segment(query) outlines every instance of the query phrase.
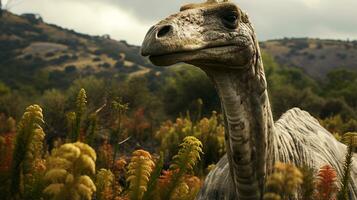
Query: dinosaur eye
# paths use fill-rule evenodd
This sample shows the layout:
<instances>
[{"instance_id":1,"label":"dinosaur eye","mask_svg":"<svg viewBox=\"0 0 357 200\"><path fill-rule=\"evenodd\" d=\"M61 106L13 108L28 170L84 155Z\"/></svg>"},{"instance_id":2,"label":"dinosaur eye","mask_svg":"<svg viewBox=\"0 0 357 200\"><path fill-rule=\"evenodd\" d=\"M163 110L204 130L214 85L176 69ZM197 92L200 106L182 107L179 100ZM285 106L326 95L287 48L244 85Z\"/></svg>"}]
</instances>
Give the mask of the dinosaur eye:
<instances>
[{"instance_id":1,"label":"dinosaur eye","mask_svg":"<svg viewBox=\"0 0 357 200\"><path fill-rule=\"evenodd\" d=\"M236 12L229 12L222 15L222 21L223 23L227 28L234 29L237 27L238 15Z\"/></svg>"}]
</instances>

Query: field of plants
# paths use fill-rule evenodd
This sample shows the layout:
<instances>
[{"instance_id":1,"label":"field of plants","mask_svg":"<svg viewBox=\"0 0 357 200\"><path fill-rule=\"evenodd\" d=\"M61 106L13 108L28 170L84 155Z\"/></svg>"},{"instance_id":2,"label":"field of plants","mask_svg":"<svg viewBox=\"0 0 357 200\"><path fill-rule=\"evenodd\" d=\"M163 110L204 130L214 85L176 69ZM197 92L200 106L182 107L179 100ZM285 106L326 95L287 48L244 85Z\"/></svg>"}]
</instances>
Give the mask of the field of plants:
<instances>
[{"instance_id":1,"label":"field of plants","mask_svg":"<svg viewBox=\"0 0 357 200\"><path fill-rule=\"evenodd\" d=\"M78 199L118 200L123 199L133 200L152 199L158 199L187 200L194 199L202 184L207 173L214 168L214 164L224 155L224 128L221 117L215 110L207 117L202 116L202 99L197 99L197 109L195 114L187 113L173 121L165 121L154 131L151 123L145 117L142 109L137 110L129 118L130 105L120 100L111 101L94 110L87 109L91 99L87 97L86 90L82 88L78 92L74 101L72 110L64 116L67 125L63 129L65 133L54 137L45 132L47 120L44 116L45 111L37 104L28 106L18 123L11 117L1 114L0 159L0 175L1 183L0 192L8 199L59 199L63 200ZM322 167L317 173L306 167L300 169L288 164L276 163L274 173L268 177L266 184L266 193L263 198L267 200L289 199L297 191L301 192L304 200L311 199L347 199L349 176L352 154L357 146L357 133L350 132L337 137L350 146L345 161L344 177L339 181L334 169L327 165Z\"/></svg>"}]
</instances>

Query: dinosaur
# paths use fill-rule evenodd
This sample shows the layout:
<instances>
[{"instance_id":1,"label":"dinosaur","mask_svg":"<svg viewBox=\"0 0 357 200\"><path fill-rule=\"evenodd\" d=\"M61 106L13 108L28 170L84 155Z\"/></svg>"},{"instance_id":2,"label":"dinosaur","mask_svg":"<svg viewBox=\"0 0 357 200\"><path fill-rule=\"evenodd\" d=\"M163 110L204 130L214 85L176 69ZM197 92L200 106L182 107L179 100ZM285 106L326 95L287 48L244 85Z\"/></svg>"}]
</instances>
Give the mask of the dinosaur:
<instances>
[{"instance_id":1,"label":"dinosaur","mask_svg":"<svg viewBox=\"0 0 357 200\"><path fill-rule=\"evenodd\" d=\"M142 56L148 56L151 62L158 66L167 66L182 62L198 67L204 71L214 84L221 102L222 111L225 121L225 132L226 154L206 177L205 182L196 199L201 200L259 200L263 199L265 181L268 175L272 173L274 164L279 161L293 164L297 166L307 165L317 170L322 166L328 164L335 169L339 177L342 177L346 146L339 142L308 113L298 108L290 109L278 120L274 123L267 90L267 86L261 54L255 32L247 14L241 10L239 6L229 1L209 0L203 3L183 5L179 12L170 16L151 27L144 39L141 50ZM350 199L357 200L357 155L353 154L353 159L349 189Z\"/></svg>"}]
</instances>

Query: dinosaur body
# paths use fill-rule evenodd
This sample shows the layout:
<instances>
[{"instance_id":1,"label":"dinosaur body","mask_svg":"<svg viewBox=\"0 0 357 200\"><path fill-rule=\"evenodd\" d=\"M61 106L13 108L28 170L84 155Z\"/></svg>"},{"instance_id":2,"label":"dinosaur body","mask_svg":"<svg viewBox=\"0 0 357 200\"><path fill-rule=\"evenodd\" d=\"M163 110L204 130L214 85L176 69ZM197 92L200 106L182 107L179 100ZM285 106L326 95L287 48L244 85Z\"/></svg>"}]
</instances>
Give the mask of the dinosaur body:
<instances>
[{"instance_id":1,"label":"dinosaur body","mask_svg":"<svg viewBox=\"0 0 357 200\"><path fill-rule=\"evenodd\" d=\"M295 108L288 111L275 123L274 146L274 160L289 163L293 163L298 166L301 166L306 163L315 169L319 169L323 164L328 164L334 167L340 177L342 176L343 164L346 150L346 146L336 141L332 135L328 131L321 127L317 120L308 113L297 108ZM197 200L205 200L209 199L216 200L237 200L234 190L228 186L232 185L232 181L229 172L227 156L224 156L217 164L215 169L207 176L203 187L197 197ZM354 158L353 168L351 172L350 197L351 200L357 200L357 154Z\"/></svg>"},{"instance_id":2,"label":"dinosaur body","mask_svg":"<svg viewBox=\"0 0 357 200\"><path fill-rule=\"evenodd\" d=\"M278 161L293 163L298 166L306 164L316 169L326 164L333 166L341 177L344 156L346 151L346 146L338 142L307 113L298 109L290 110L279 120L274 124L271 111L267 89L267 85L259 46L255 33L246 13L234 4L226 1L218 2L210 0L208 2L183 6L178 13L172 15L158 23L149 30L142 45L142 54L150 59L155 65L166 66L181 62L191 64L202 69L210 78L215 86L222 105L222 110L225 120L225 138L227 155L218 163L216 168L209 174L202 189L197 198L198 200L216 199L261 200L264 192L264 183L268 174L272 172L274 163ZM350 191L352 200L357 200L357 163L354 159L351 175Z\"/></svg>"}]
</instances>

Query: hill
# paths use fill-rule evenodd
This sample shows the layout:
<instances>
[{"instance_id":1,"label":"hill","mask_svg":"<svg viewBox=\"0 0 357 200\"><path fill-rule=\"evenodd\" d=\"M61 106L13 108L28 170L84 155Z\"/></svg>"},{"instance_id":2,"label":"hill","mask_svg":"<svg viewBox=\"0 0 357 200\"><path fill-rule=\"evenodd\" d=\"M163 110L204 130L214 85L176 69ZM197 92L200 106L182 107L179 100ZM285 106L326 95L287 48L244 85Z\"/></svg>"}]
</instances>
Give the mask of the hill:
<instances>
[{"instance_id":1,"label":"hill","mask_svg":"<svg viewBox=\"0 0 357 200\"><path fill-rule=\"evenodd\" d=\"M22 84L27 84L35 78L40 76L48 78L48 83L60 83L67 82L60 77L65 77L69 80L74 76L78 75L83 76L94 74L101 76L126 75L134 75L146 73L155 67L149 63L147 59L140 56L140 47L127 44L125 41L117 41L110 39L108 35L100 36L93 36L82 34L50 24L45 23L40 16L32 14L25 14L20 16L6 12L0 20L0 79L7 84L14 87L18 87ZM50 85L47 87L56 86L61 87L59 85Z\"/></svg>"},{"instance_id":2,"label":"hill","mask_svg":"<svg viewBox=\"0 0 357 200\"><path fill-rule=\"evenodd\" d=\"M357 70L357 41L326 40L305 38L289 39L286 38L281 40L274 40L266 41L261 43L261 48L266 52L275 58L275 59L279 64L303 69L307 74L315 78L323 78L330 71L337 68L341 68Z\"/></svg>"}]
</instances>

